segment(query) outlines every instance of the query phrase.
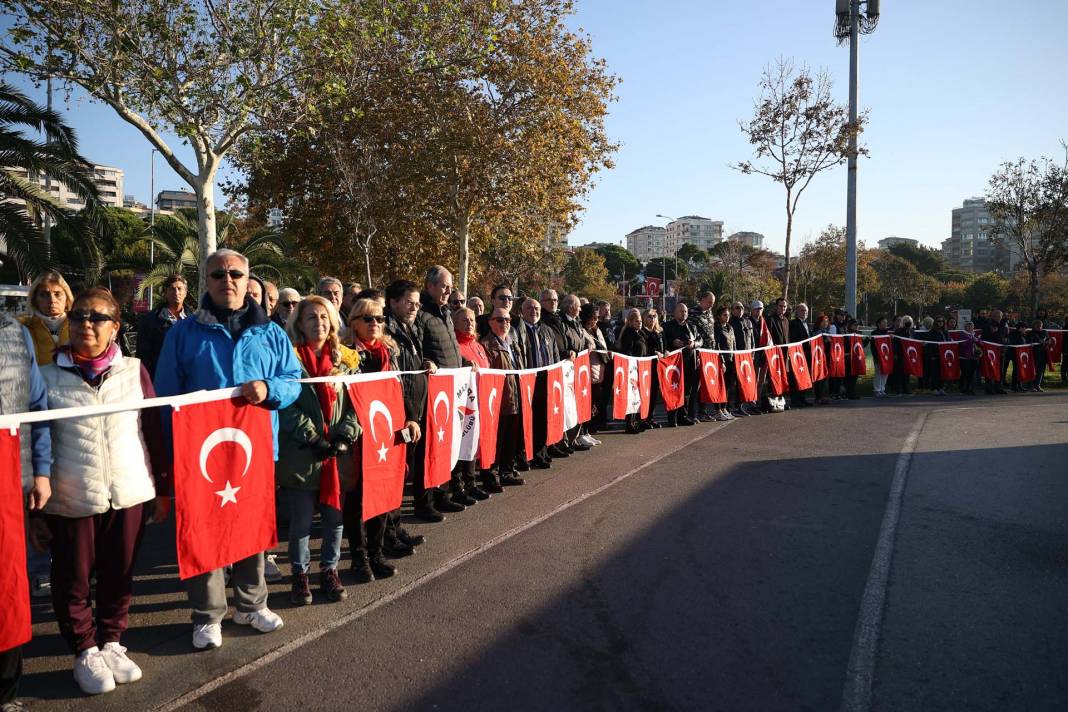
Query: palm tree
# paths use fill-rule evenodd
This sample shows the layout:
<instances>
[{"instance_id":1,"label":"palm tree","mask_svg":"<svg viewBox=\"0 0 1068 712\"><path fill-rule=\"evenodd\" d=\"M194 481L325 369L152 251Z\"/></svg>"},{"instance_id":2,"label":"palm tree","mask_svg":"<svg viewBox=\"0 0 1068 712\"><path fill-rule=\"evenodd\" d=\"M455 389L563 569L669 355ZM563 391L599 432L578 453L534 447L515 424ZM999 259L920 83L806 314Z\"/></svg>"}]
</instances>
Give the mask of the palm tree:
<instances>
[{"instance_id":1,"label":"palm tree","mask_svg":"<svg viewBox=\"0 0 1068 712\"><path fill-rule=\"evenodd\" d=\"M50 267L49 247L41 228L44 219L56 224L69 224L74 212L65 209L41 189L36 180L38 176L46 175L63 184L72 192L80 197L90 211L99 205L99 195L93 179L93 168L78 152L77 140L73 129L63 123L59 114L37 104L9 84L0 82L0 249L17 263L21 271L27 274ZM24 135L23 128L42 135L43 140Z\"/></svg>"}]
</instances>

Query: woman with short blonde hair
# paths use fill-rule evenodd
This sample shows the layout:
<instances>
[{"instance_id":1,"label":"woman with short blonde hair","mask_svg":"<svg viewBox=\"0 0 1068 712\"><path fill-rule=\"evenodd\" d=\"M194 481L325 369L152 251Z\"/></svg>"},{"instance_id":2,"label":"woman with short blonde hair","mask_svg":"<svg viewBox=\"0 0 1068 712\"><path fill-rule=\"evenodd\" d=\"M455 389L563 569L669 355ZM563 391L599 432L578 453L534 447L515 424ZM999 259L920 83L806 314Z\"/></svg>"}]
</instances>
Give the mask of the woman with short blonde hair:
<instances>
[{"instance_id":1,"label":"woman with short blonde hair","mask_svg":"<svg viewBox=\"0 0 1068 712\"><path fill-rule=\"evenodd\" d=\"M56 348L69 343L69 326L67 320L67 314L71 309L74 299L70 286L62 275L55 271L46 271L37 276L30 285L27 312L19 321L29 330L32 337L39 367L52 363Z\"/></svg>"}]
</instances>

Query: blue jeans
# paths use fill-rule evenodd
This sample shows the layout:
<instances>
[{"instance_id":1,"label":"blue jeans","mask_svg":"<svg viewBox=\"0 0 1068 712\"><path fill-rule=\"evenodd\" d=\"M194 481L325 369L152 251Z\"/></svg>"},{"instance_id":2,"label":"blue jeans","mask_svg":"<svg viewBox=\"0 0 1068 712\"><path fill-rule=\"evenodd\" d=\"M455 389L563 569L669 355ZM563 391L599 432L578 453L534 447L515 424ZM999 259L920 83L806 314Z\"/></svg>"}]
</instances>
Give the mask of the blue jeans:
<instances>
[{"instance_id":1,"label":"blue jeans","mask_svg":"<svg viewBox=\"0 0 1068 712\"><path fill-rule=\"evenodd\" d=\"M319 503L319 490L307 490L282 487L281 492L288 505L289 517L289 535L288 548L291 566L294 573L308 573L311 559L309 543L314 513ZM329 506L320 506L322 530L322 543L320 557L320 570L336 569L340 556L343 526L341 512Z\"/></svg>"}]
</instances>

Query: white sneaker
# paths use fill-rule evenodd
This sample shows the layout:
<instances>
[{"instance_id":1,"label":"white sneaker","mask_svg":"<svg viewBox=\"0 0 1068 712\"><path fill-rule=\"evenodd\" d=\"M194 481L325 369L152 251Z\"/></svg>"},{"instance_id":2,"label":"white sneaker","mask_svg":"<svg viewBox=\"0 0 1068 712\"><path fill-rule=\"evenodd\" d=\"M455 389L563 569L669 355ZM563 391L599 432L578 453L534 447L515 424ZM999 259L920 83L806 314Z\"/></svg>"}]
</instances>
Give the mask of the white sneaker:
<instances>
[{"instance_id":1,"label":"white sneaker","mask_svg":"<svg viewBox=\"0 0 1068 712\"><path fill-rule=\"evenodd\" d=\"M98 647L94 646L80 653L75 659L73 670L75 680L79 687L84 693L92 695L109 692L115 689L116 683L112 672L106 663Z\"/></svg>"},{"instance_id":2,"label":"white sneaker","mask_svg":"<svg viewBox=\"0 0 1068 712\"><path fill-rule=\"evenodd\" d=\"M265 558L264 575L265 581L271 583L280 582L284 577L283 573L277 565L276 559L276 555L272 554L268 554Z\"/></svg>"},{"instance_id":3,"label":"white sneaker","mask_svg":"<svg viewBox=\"0 0 1068 712\"><path fill-rule=\"evenodd\" d=\"M110 669L117 684L124 684L134 682L142 678L142 670L125 654L127 649L116 642L110 642L105 644L100 653L106 665Z\"/></svg>"},{"instance_id":4,"label":"white sneaker","mask_svg":"<svg viewBox=\"0 0 1068 712\"><path fill-rule=\"evenodd\" d=\"M47 575L33 577L31 584L31 597L36 598L45 598L51 596L51 590L50 577Z\"/></svg>"},{"instance_id":5,"label":"white sneaker","mask_svg":"<svg viewBox=\"0 0 1068 712\"><path fill-rule=\"evenodd\" d=\"M236 611L233 617L234 623L240 625L250 625L256 630L262 633L266 633L271 632L283 627L283 622L280 616L279 616L265 607L255 612L247 613Z\"/></svg>"},{"instance_id":6,"label":"white sneaker","mask_svg":"<svg viewBox=\"0 0 1068 712\"><path fill-rule=\"evenodd\" d=\"M590 442L594 445L601 445L604 443L590 435L586 435L588 437Z\"/></svg>"},{"instance_id":7,"label":"white sneaker","mask_svg":"<svg viewBox=\"0 0 1068 712\"><path fill-rule=\"evenodd\" d=\"M222 643L221 624L214 623L212 624L193 624L193 647L199 650L219 648Z\"/></svg>"},{"instance_id":8,"label":"white sneaker","mask_svg":"<svg viewBox=\"0 0 1068 712\"><path fill-rule=\"evenodd\" d=\"M587 434L583 434L579 440L590 447L593 447L599 444L599 441L595 440Z\"/></svg>"}]
</instances>

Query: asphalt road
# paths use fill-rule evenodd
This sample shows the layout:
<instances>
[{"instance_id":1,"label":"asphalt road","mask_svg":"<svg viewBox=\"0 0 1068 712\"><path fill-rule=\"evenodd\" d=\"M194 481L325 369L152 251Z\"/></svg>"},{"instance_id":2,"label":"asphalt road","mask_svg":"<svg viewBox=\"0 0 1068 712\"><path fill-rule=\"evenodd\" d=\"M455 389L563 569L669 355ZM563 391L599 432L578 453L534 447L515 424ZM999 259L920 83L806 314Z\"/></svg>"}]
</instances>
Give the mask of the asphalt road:
<instances>
[{"instance_id":1,"label":"asphalt road","mask_svg":"<svg viewBox=\"0 0 1068 712\"><path fill-rule=\"evenodd\" d=\"M858 630L873 625L880 635L865 670L873 680L864 710L1035 710L1068 708L1066 598L1068 591L1068 493L1068 392L989 399L923 398L865 401L633 436L606 434L604 446L570 459L440 525L413 525L430 539L393 579L351 589L348 602L289 608L286 583L273 586L270 606L284 616L286 627L264 636L225 623L223 649L195 654L190 647L188 618L166 526L149 531L136 584L131 628L124 642L145 671L144 680L91 700L78 694L46 603L35 606L35 639L28 648L23 698L37 709L510 709L608 709L836 710L856 674ZM881 533L890 544L884 603L870 621L863 606ZM895 529L883 530L896 470L905 486ZM900 454L907 441L915 444L912 456Z\"/></svg>"}]
</instances>

